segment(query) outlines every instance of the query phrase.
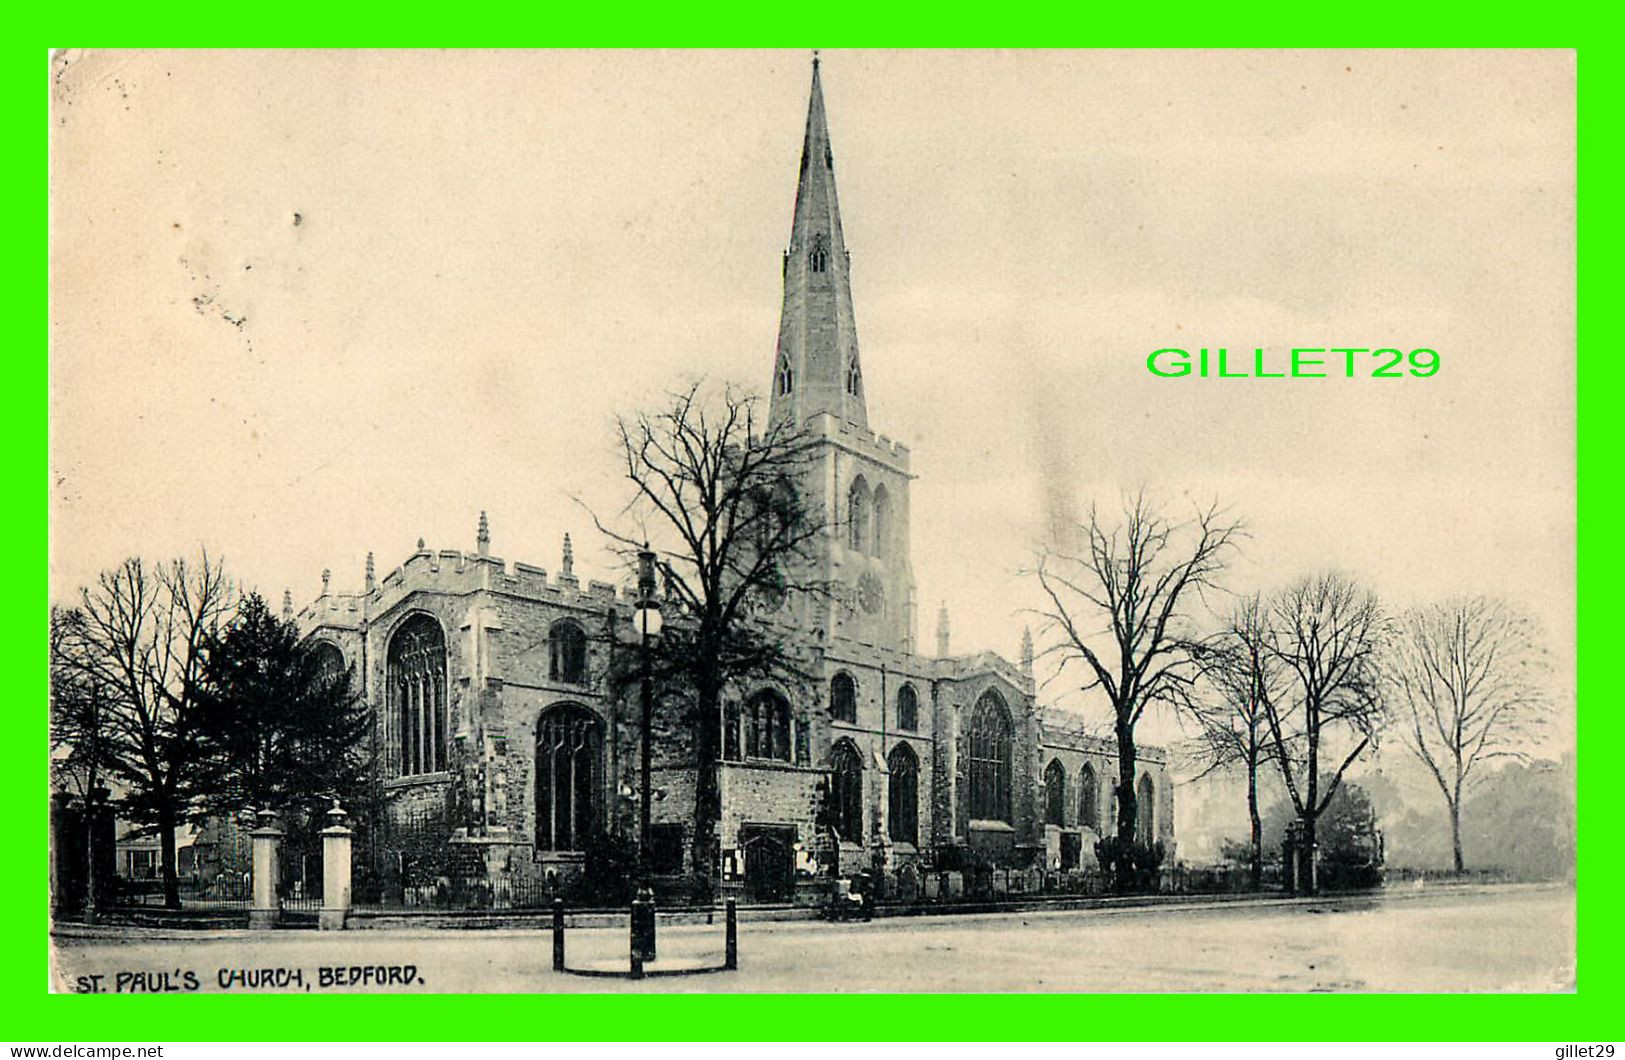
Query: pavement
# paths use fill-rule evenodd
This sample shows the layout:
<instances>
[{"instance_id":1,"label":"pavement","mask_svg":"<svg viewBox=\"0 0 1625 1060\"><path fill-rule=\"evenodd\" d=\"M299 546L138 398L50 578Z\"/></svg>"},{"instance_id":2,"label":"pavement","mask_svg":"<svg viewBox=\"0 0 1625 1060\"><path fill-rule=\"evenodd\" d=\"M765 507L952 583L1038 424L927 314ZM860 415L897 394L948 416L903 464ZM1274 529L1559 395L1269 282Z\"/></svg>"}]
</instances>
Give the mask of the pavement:
<instances>
[{"instance_id":1,"label":"pavement","mask_svg":"<svg viewBox=\"0 0 1625 1060\"><path fill-rule=\"evenodd\" d=\"M878 919L868 923L764 922L740 925L738 972L630 981L554 973L548 930L271 932L96 928L63 929L52 935L52 989L121 992L730 992L1059 991L1404 992L1563 991L1575 986L1575 900L1572 886L1555 885L1417 889L1341 898L1176 904ZM721 964L723 930L718 924L662 923L659 948L663 967ZM567 931L567 963L573 967L610 968L625 958L625 927L577 928Z\"/></svg>"}]
</instances>

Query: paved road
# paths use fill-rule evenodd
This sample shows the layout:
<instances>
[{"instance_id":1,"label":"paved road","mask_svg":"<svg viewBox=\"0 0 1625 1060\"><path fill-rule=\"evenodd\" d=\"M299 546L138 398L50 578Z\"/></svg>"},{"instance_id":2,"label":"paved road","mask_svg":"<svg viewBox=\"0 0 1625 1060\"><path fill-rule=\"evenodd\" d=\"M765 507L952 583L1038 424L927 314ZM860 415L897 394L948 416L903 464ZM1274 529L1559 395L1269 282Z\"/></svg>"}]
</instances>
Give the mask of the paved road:
<instances>
[{"instance_id":1,"label":"paved road","mask_svg":"<svg viewBox=\"0 0 1625 1060\"><path fill-rule=\"evenodd\" d=\"M804 922L748 923L741 926L739 972L629 983L553 973L550 936L546 931L300 932L145 933L126 937L60 937L54 940L55 989L72 989L80 976L100 974L104 990L177 987L219 992L233 970L276 969L271 987L320 992L322 967L414 967L410 983L358 984L354 989L503 992L638 990L679 991L1544 991L1574 989L1574 894L1569 887L1511 887L1469 892L1445 890L1303 904L1273 903L892 919L863 924ZM668 924L661 933L662 958L700 963L721 958L722 928ZM627 952L624 929L578 929L569 934L571 966L617 961Z\"/></svg>"}]
</instances>

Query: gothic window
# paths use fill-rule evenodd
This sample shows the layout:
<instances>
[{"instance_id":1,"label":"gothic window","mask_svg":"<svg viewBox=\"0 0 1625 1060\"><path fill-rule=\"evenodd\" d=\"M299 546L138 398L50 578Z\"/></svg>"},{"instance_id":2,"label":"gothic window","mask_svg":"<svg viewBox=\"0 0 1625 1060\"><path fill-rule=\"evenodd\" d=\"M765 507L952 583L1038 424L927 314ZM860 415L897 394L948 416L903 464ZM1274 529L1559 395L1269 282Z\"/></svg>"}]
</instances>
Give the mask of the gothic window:
<instances>
[{"instance_id":1,"label":"gothic window","mask_svg":"<svg viewBox=\"0 0 1625 1060\"><path fill-rule=\"evenodd\" d=\"M846 389L849 394L857 397L861 392L861 373L856 357L849 364L846 381Z\"/></svg>"},{"instance_id":2,"label":"gothic window","mask_svg":"<svg viewBox=\"0 0 1625 1060\"><path fill-rule=\"evenodd\" d=\"M870 489L864 477L860 475L854 479L849 488L847 501L848 543L850 548L861 551L866 550L869 544L871 496Z\"/></svg>"},{"instance_id":3,"label":"gothic window","mask_svg":"<svg viewBox=\"0 0 1625 1060\"><path fill-rule=\"evenodd\" d=\"M316 686L323 689L329 688L346 674L347 667L341 650L330 642L320 640L310 648L309 671L313 676Z\"/></svg>"},{"instance_id":4,"label":"gothic window","mask_svg":"<svg viewBox=\"0 0 1625 1060\"><path fill-rule=\"evenodd\" d=\"M540 718L537 729L536 762L536 849L551 851L581 851L597 828L600 774L601 726L595 715L580 705L564 704L550 708Z\"/></svg>"},{"instance_id":5,"label":"gothic window","mask_svg":"<svg viewBox=\"0 0 1625 1060\"><path fill-rule=\"evenodd\" d=\"M781 395L786 395L792 392L794 383L793 371L788 358L781 357L776 379L777 393Z\"/></svg>"},{"instance_id":6,"label":"gothic window","mask_svg":"<svg viewBox=\"0 0 1625 1060\"><path fill-rule=\"evenodd\" d=\"M765 690L756 694L749 702L746 738L746 756L750 758L770 759L788 762L791 758L791 742L789 704L783 697L771 691Z\"/></svg>"},{"instance_id":7,"label":"gothic window","mask_svg":"<svg viewBox=\"0 0 1625 1060\"><path fill-rule=\"evenodd\" d=\"M850 675L843 672L838 674L832 679L830 689L830 708L832 717L836 720L852 723L857 722L857 691L854 679Z\"/></svg>"},{"instance_id":8,"label":"gothic window","mask_svg":"<svg viewBox=\"0 0 1625 1060\"><path fill-rule=\"evenodd\" d=\"M1002 699L995 691L989 690L979 699L975 708L969 733L969 758L968 767L970 815L973 819L1013 822L1011 795L1013 764L1013 727L1009 713Z\"/></svg>"},{"instance_id":9,"label":"gothic window","mask_svg":"<svg viewBox=\"0 0 1625 1060\"><path fill-rule=\"evenodd\" d=\"M897 719L896 723L899 729L909 732L915 732L918 728L918 699L916 691L912 685L904 684L899 691L897 698Z\"/></svg>"},{"instance_id":10,"label":"gothic window","mask_svg":"<svg viewBox=\"0 0 1625 1060\"><path fill-rule=\"evenodd\" d=\"M447 769L446 644L439 622L429 615L420 613L406 620L392 635L387 653L386 688L389 715L395 723L396 760L400 776L422 775Z\"/></svg>"},{"instance_id":11,"label":"gothic window","mask_svg":"<svg viewBox=\"0 0 1625 1060\"><path fill-rule=\"evenodd\" d=\"M839 835L843 840L862 843L862 761L860 755L850 742L843 741L832 750L830 761L834 824Z\"/></svg>"},{"instance_id":12,"label":"gothic window","mask_svg":"<svg viewBox=\"0 0 1625 1060\"><path fill-rule=\"evenodd\" d=\"M1098 781L1092 765L1085 764L1079 774L1080 801L1079 824L1084 827L1100 831L1098 799Z\"/></svg>"},{"instance_id":13,"label":"gothic window","mask_svg":"<svg viewBox=\"0 0 1625 1060\"><path fill-rule=\"evenodd\" d=\"M1149 774L1142 776L1136 792L1136 831L1139 842L1149 843L1155 840L1155 819L1154 788Z\"/></svg>"},{"instance_id":14,"label":"gothic window","mask_svg":"<svg viewBox=\"0 0 1625 1060\"><path fill-rule=\"evenodd\" d=\"M909 744L903 743L895 747L888 757L889 784L888 789L888 819L889 833L893 841L914 844L918 843L918 780L919 766L917 757Z\"/></svg>"},{"instance_id":15,"label":"gothic window","mask_svg":"<svg viewBox=\"0 0 1625 1060\"><path fill-rule=\"evenodd\" d=\"M826 271L829 255L827 240L823 233L819 233L814 236L813 244L809 256L809 264L812 272L821 273Z\"/></svg>"},{"instance_id":16,"label":"gothic window","mask_svg":"<svg viewBox=\"0 0 1625 1060\"><path fill-rule=\"evenodd\" d=\"M884 558L888 553L889 539L891 532L891 506L888 492L883 484L874 489L872 505L872 526L873 534L871 551L875 556Z\"/></svg>"},{"instance_id":17,"label":"gothic window","mask_svg":"<svg viewBox=\"0 0 1625 1060\"><path fill-rule=\"evenodd\" d=\"M1065 827L1066 780L1065 769L1059 759L1053 759L1044 772L1044 781L1046 797L1046 823L1060 827Z\"/></svg>"},{"instance_id":18,"label":"gothic window","mask_svg":"<svg viewBox=\"0 0 1625 1060\"><path fill-rule=\"evenodd\" d=\"M550 677L555 682L574 685L585 685L587 674L587 643L586 634L578 624L570 620L562 620L553 625L549 634L551 658Z\"/></svg>"}]
</instances>

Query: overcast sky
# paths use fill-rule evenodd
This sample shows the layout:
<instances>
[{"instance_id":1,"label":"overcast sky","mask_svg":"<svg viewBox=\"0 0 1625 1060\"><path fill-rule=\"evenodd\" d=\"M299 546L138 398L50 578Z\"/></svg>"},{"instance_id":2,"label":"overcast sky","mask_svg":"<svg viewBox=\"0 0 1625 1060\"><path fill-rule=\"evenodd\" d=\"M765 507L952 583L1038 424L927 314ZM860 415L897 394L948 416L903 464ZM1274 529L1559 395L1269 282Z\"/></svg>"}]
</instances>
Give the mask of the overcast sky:
<instances>
[{"instance_id":1,"label":"overcast sky","mask_svg":"<svg viewBox=\"0 0 1625 1060\"><path fill-rule=\"evenodd\" d=\"M1217 497L1247 519L1252 533L1230 581L1265 589L1331 565L1368 580L1395 608L1461 592L1506 595L1546 624L1564 702L1572 696L1574 623L1573 55L1566 53L977 53L824 52L824 83L873 427L914 447L913 550L925 647L941 600L952 612L955 650L1016 650L1034 586L1016 576L1049 513L1146 485L1177 506ZM768 385L810 72L806 52L184 54L69 53L53 67L52 588L59 599L131 552L162 558L207 545L275 602L286 585L303 605L331 567L335 590L358 590L369 548L383 576L415 546L473 549L478 511L489 510L494 553L557 570L561 535L571 531L583 577L617 577L573 495L610 512L625 495L615 476L612 419L690 374ZM1150 378L1146 353L1167 346L1430 346L1443 366L1432 379L1207 380Z\"/></svg>"}]
</instances>

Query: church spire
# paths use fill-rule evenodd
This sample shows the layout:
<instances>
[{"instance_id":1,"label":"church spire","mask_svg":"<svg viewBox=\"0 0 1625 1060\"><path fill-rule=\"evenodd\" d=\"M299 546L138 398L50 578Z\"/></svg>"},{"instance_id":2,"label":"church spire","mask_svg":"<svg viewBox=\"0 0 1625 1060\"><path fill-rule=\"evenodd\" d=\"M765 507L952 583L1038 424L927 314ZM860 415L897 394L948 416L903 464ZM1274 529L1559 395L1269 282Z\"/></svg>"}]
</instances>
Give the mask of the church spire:
<instances>
[{"instance_id":1,"label":"church spire","mask_svg":"<svg viewBox=\"0 0 1625 1060\"><path fill-rule=\"evenodd\" d=\"M860 426L868 426L849 276L849 259L844 240L834 178L834 166L824 106L819 60L815 52L792 230L783 263L784 298L772 389L772 409L774 417L791 417L797 424L821 412Z\"/></svg>"}]
</instances>

